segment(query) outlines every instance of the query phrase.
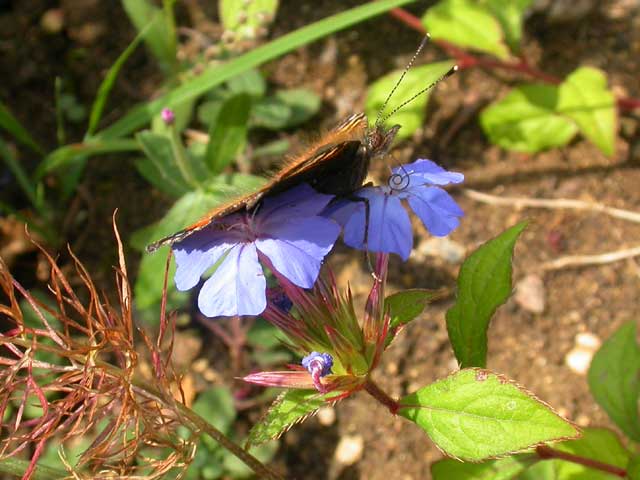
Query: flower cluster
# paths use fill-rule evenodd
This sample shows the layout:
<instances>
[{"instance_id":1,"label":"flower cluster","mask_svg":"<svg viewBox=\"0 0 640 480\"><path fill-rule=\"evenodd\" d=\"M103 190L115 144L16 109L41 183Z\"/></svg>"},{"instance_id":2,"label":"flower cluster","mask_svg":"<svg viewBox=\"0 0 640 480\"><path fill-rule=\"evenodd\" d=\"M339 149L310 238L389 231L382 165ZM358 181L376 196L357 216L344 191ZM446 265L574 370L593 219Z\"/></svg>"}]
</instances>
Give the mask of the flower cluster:
<instances>
[{"instance_id":1,"label":"flower cluster","mask_svg":"<svg viewBox=\"0 0 640 480\"><path fill-rule=\"evenodd\" d=\"M463 181L463 174L445 170L429 160L420 159L410 164L394 168L387 186L362 188L347 199L319 193L308 185L302 184L280 194L264 199L258 208L225 216L173 245L177 267L175 280L178 290L187 290L196 286L204 273L211 272L199 292L198 307L208 317L262 314L264 318L281 329L290 341L290 348L303 357L302 363L288 371L256 373L245 377L246 381L262 385L318 390L323 393L339 392L330 398L336 399L365 387L369 373L378 363L381 353L388 344L389 318L383 307L383 291L389 253L394 253L407 260L413 246L413 232L405 204L413 211L432 235L445 236L455 229L463 212L442 186ZM319 276L324 259L332 249L341 233L346 244L354 248L378 254L374 282L363 321L359 322L349 293L340 293L331 277ZM266 268L277 281L277 288L267 288Z\"/></svg>"}]
</instances>

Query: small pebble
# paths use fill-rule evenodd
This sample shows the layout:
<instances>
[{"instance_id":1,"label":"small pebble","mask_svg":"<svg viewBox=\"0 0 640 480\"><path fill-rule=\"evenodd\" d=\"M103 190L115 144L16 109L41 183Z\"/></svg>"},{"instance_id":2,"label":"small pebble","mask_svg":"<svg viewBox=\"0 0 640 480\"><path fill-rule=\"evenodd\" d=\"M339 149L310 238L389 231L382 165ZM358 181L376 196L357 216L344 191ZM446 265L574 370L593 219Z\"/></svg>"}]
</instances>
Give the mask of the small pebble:
<instances>
[{"instance_id":1,"label":"small pebble","mask_svg":"<svg viewBox=\"0 0 640 480\"><path fill-rule=\"evenodd\" d=\"M574 341L575 345L573 349L569 351L565 357L565 364L575 373L581 375L585 375L587 372L594 354L599 348L601 344L599 337L589 332L584 332L576 335Z\"/></svg>"},{"instance_id":2,"label":"small pebble","mask_svg":"<svg viewBox=\"0 0 640 480\"><path fill-rule=\"evenodd\" d=\"M40 25L44 32L51 34L56 34L60 32L64 27L64 14L62 9L58 8L54 8L46 11L42 16L40 20Z\"/></svg>"},{"instance_id":3,"label":"small pebble","mask_svg":"<svg viewBox=\"0 0 640 480\"><path fill-rule=\"evenodd\" d=\"M342 465L347 466L352 465L359 461L362 457L364 444L363 437L359 435L346 435L341 438L338 444L334 455L336 461Z\"/></svg>"},{"instance_id":4,"label":"small pebble","mask_svg":"<svg viewBox=\"0 0 640 480\"><path fill-rule=\"evenodd\" d=\"M546 295L543 281L540 276L533 274L529 274L516 283L516 291L514 297L515 302L524 310L533 313L539 314L545 311L545 299Z\"/></svg>"},{"instance_id":5,"label":"small pebble","mask_svg":"<svg viewBox=\"0 0 640 480\"><path fill-rule=\"evenodd\" d=\"M421 242L417 248L417 250L421 255L438 257L451 264L458 264L462 262L465 256L466 250L464 246L445 237L432 237Z\"/></svg>"},{"instance_id":6,"label":"small pebble","mask_svg":"<svg viewBox=\"0 0 640 480\"><path fill-rule=\"evenodd\" d=\"M321 407L318 411L316 416L320 424L326 427L330 426L334 424L336 419L336 413L333 407L328 406L326 407Z\"/></svg>"}]
</instances>

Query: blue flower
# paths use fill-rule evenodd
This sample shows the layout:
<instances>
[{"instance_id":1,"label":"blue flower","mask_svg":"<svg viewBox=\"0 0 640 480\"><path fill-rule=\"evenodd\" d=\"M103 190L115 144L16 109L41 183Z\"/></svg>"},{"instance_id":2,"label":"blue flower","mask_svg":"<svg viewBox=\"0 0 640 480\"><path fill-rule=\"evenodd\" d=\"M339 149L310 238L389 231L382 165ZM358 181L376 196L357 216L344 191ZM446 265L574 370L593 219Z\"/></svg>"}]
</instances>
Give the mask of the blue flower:
<instances>
[{"instance_id":1,"label":"blue flower","mask_svg":"<svg viewBox=\"0 0 640 480\"><path fill-rule=\"evenodd\" d=\"M328 353L321 353L313 351L302 359L301 363L304 368L306 368L311 375L314 385L319 392L326 392L326 386L321 383L321 378L331 374L331 370L333 365L333 357Z\"/></svg>"},{"instance_id":2,"label":"blue flower","mask_svg":"<svg viewBox=\"0 0 640 480\"><path fill-rule=\"evenodd\" d=\"M243 212L230 215L215 221L208 226L173 245L177 266L175 280L178 290L188 290L197 285L202 275L213 266L214 271L201 288L198 298L198 305L201 312L208 317L261 314L266 308L266 281L261 263L276 271L294 284L302 288L310 288L314 285L324 258L332 248L340 232L340 227L332 220L318 215L334 197L318 193L305 183L277 196L265 199L256 212Z\"/></svg>"},{"instance_id":3,"label":"blue flower","mask_svg":"<svg viewBox=\"0 0 640 480\"><path fill-rule=\"evenodd\" d=\"M365 187L353 195L365 199L369 206L368 233L365 246L365 229L367 225L365 201L341 201L328 208L325 213L343 226L343 236L345 244L358 249L367 249L372 252L395 253L407 261L413 245L413 237L410 219L402 203L404 199L433 236L445 236L459 226L459 219L464 213L449 194L438 186L461 182L465 179L461 173L449 172L428 159L420 159L410 164L394 168L388 185L383 187Z\"/></svg>"}]
</instances>

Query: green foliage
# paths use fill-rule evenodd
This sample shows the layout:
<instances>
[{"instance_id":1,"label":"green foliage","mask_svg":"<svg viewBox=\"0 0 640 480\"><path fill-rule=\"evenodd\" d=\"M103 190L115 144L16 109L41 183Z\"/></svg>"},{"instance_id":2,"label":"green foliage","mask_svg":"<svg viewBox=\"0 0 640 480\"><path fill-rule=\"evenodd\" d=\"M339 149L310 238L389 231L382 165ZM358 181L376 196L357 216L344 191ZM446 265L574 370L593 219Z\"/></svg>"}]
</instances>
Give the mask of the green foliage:
<instances>
[{"instance_id":1,"label":"green foliage","mask_svg":"<svg viewBox=\"0 0 640 480\"><path fill-rule=\"evenodd\" d=\"M630 456L615 434L607 429L597 428L588 428L583 430L581 438L556 444L551 447L555 449L585 458L591 459L622 468L626 467ZM534 465L519 476L517 480L612 480L617 477L582 465L557 459L542 461Z\"/></svg>"},{"instance_id":2,"label":"green foliage","mask_svg":"<svg viewBox=\"0 0 640 480\"><path fill-rule=\"evenodd\" d=\"M136 49L153 24L153 22L143 28L116 60L107 73L99 87L89 115L89 123L87 131L87 136L91 136L95 131L100 121L107 100L119 73L126 62Z\"/></svg>"},{"instance_id":3,"label":"green foliage","mask_svg":"<svg viewBox=\"0 0 640 480\"><path fill-rule=\"evenodd\" d=\"M444 40L459 46L492 54L499 58L504 59L509 58L509 51L505 41L505 35L498 20L494 17L489 9L473 0L442 0L432 7L428 9L422 20L427 30L433 39Z\"/></svg>"},{"instance_id":4,"label":"green foliage","mask_svg":"<svg viewBox=\"0 0 640 480\"><path fill-rule=\"evenodd\" d=\"M192 100L239 74L313 41L387 11L392 8L411 3L416 0L381 0L365 4L326 18L292 32L229 61L221 65L214 65L205 69L200 75L189 79L160 97L136 107L123 117L97 134L102 138L115 138L129 134L147 123L164 108L174 108L186 101Z\"/></svg>"},{"instance_id":5,"label":"green foliage","mask_svg":"<svg viewBox=\"0 0 640 480\"><path fill-rule=\"evenodd\" d=\"M265 128L273 130L278 130L290 128L296 126L305 122L320 110L321 103L321 99L312 91L305 89L293 89L278 91L272 96L267 97L256 103L252 111L251 122L251 126Z\"/></svg>"},{"instance_id":6,"label":"green foliage","mask_svg":"<svg viewBox=\"0 0 640 480\"><path fill-rule=\"evenodd\" d=\"M143 38L148 48L156 58L163 69L168 70L174 65L176 56L175 45L175 38L172 38L172 28L170 28L167 17L163 15L161 10L148 0L121 0L122 5L130 20L139 32L143 32Z\"/></svg>"},{"instance_id":7,"label":"green foliage","mask_svg":"<svg viewBox=\"0 0 640 480\"><path fill-rule=\"evenodd\" d=\"M203 436L197 448L196 455L184 478L190 480L228 478L239 479L251 477L253 473L247 466L208 436ZM215 387L198 395L192 409L228 437L233 437L233 424L236 418L236 413L232 395L227 387ZM260 461L266 463L272 459L278 449L278 441L272 441L248 450Z\"/></svg>"},{"instance_id":8,"label":"green foliage","mask_svg":"<svg viewBox=\"0 0 640 480\"><path fill-rule=\"evenodd\" d=\"M539 461L537 455L530 453L524 453L495 460L491 460L481 463L464 463L454 459L447 458L434 463L431 467L432 479L437 480L508 480L515 479L530 466Z\"/></svg>"},{"instance_id":9,"label":"green foliage","mask_svg":"<svg viewBox=\"0 0 640 480\"><path fill-rule=\"evenodd\" d=\"M37 143L30 134L27 129L23 127L21 123L15 118L7 107L0 101L0 127L12 135L19 142L33 150L34 152L42 154L44 153L43 149Z\"/></svg>"},{"instance_id":10,"label":"green foliage","mask_svg":"<svg viewBox=\"0 0 640 480\"><path fill-rule=\"evenodd\" d=\"M446 315L448 335L453 347L456 357L462 368L473 366L484 367L486 363L487 345L487 330L491 319L497 308L505 302L511 293L511 279L512 269L511 260L516 240L527 224L523 222L510 228L497 237L489 241L480 247L466 259L462 266L457 280L458 290L455 305L448 310Z\"/></svg>"},{"instance_id":11,"label":"green foliage","mask_svg":"<svg viewBox=\"0 0 640 480\"><path fill-rule=\"evenodd\" d=\"M402 82L398 87L382 115L389 113L397 106L412 97L447 73L455 65L450 60L411 68L406 74ZM429 98L429 91L415 99L384 122L387 127L398 125L402 127L398 133L397 138L408 138L424 124L426 113L425 108ZM369 118L376 118L389 94L397 83L404 70L396 70L385 75L374 82L368 89L365 107L365 111Z\"/></svg>"},{"instance_id":12,"label":"green foliage","mask_svg":"<svg viewBox=\"0 0 640 480\"><path fill-rule=\"evenodd\" d=\"M220 18L225 29L233 32L242 39L256 39L259 28L263 27L276 16L279 0L253 0L249 2L244 2L236 0L219 0L218 5Z\"/></svg>"},{"instance_id":13,"label":"green foliage","mask_svg":"<svg viewBox=\"0 0 640 480\"><path fill-rule=\"evenodd\" d=\"M292 426L303 421L312 414L325 403L323 395L314 390L287 390L278 397L271 406L265 416L252 428L247 441L248 445L258 445L278 437Z\"/></svg>"},{"instance_id":14,"label":"green foliage","mask_svg":"<svg viewBox=\"0 0 640 480\"><path fill-rule=\"evenodd\" d=\"M559 88L558 110L576 122L583 135L597 146L605 155L613 155L615 146L615 137L617 118L614 95L607 87L607 81L605 73L593 67L580 67L569 75Z\"/></svg>"},{"instance_id":15,"label":"green foliage","mask_svg":"<svg viewBox=\"0 0 640 480\"><path fill-rule=\"evenodd\" d=\"M630 460L626 468L627 472L627 476L629 480L640 480L640 455L635 454Z\"/></svg>"},{"instance_id":16,"label":"green foliage","mask_svg":"<svg viewBox=\"0 0 640 480\"><path fill-rule=\"evenodd\" d=\"M413 320L421 314L426 306L440 295L440 292L423 289L407 289L385 297L384 310L389 312L390 317L389 332L386 341L387 346L391 343L400 328Z\"/></svg>"},{"instance_id":17,"label":"green foliage","mask_svg":"<svg viewBox=\"0 0 640 480\"><path fill-rule=\"evenodd\" d=\"M593 396L619 428L635 441L640 441L640 421L638 409L638 402L640 394L640 348L636 341L636 325L633 321L625 324L621 327L608 339L594 356L588 374L588 380L590 389Z\"/></svg>"},{"instance_id":18,"label":"green foliage","mask_svg":"<svg viewBox=\"0 0 640 480\"><path fill-rule=\"evenodd\" d=\"M532 153L555 147L565 146L577 133L577 127L571 120L557 113L558 97L558 87L549 85L535 84L521 86L511 90L507 96L484 109L480 117L481 126L491 142L504 148L510 150Z\"/></svg>"},{"instance_id":19,"label":"green foliage","mask_svg":"<svg viewBox=\"0 0 640 480\"><path fill-rule=\"evenodd\" d=\"M506 42L513 52L518 52L520 48L520 43L522 35L522 26L524 13L531 4L533 0L483 0L481 2L492 14L499 22L503 30Z\"/></svg>"},{"instance_id":20,"label":"green foliage","mask_svg":"<svg viewBox=\"0 0 640 480\"><path fill-rule=\"evenodd\" d=\"M574 426L556 414L548 407L504 377L482 369L465 369L425 387L401 399L399 414L414 422L425 431L439 448L449 455L463 460L478 461L501 455L523 451L539 443L576 437L579 433Z\"/></svg>"},{"instance_id":21,"label":"green foliage","mask_svg":"<svg viewBox=\"0 0 640 480\"><path fill-rule=\"evenodd\" d=\"M239 93L228 98L217 110L217 115L210 120L209 137L205 155L205 161L212 175L219 174L234 161L239 153L244 150L247 142L248 124L249 115L251 110L251 97L245 93Z\"/></svg>"}]
</instances>

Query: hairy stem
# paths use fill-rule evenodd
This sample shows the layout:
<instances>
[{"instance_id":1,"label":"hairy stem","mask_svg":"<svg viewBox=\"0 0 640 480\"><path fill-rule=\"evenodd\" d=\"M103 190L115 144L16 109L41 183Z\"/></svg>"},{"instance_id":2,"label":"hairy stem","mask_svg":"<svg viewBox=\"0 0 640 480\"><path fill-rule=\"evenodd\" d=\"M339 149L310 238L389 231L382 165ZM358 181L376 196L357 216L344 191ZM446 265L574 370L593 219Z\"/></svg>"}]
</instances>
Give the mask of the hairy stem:
<instances>
[{"instance_id":1,"label":"hairy stem","mask_svg":"<svg viewBox=\"0 0 640 480\"><path fill-rule=\"evenodd\" d=\"M622 478L626 477L627 473L625 469L589 458L587 458L565 452L544 445L536 448L536 452L541 459L558 459L582 465L592 469L603 471Z\"/></svg>"},{"instance_id":2,"label":"hairy stem","mask_svg":"<svg viewBox=\"0 0 640 480\"><path fill-rule=\"evenodd\" d=\"M364 384L364 390L366 391L379 402L387 407L391 413L395 415L398 411L400 407L400 404L385 392L384 392L369 376Z\"/></svg>"}]
</instances>

